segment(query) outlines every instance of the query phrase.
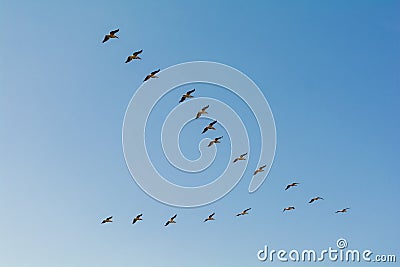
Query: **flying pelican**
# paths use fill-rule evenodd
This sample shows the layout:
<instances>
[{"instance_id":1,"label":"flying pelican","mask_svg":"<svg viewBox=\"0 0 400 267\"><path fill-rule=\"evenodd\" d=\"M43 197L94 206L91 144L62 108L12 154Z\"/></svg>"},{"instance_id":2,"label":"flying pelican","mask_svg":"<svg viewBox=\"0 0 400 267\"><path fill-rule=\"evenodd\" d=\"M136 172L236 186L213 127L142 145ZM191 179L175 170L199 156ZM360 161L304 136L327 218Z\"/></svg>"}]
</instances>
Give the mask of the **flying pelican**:
<instances>
[{"instance_id":1,"label":"flying pelican","mask_svg":"<svg viewBox=\"0 0 400 267\"><path fill-rule=\"evenodd\" d=\"M115 35L119 30L119 29L115 30L114 30L109 33L110 34L105 35L105 36L102 42L103 42L103 43L107 41L111 38L119 38L119 37Z\"/></svg>"},{"instance_id":2,"label":"flying pelican","mask_svg":"<svg viewBox=\"0 0 400 267\"><path fill-rule=\"evenodd\" d=\"M209 217L205 219L204 222L206 222L212 220L216 220L212 217L215 215L215 212L213 213L212 214L208 216Z\"/></svg>"},{"instance_id":3,"label":"flying pelican","mask_svg":"<svg viewBox=\"0 0 400 267\"><path fill-rule=\"evenodd\" d=\"M248 211L252 209L250 208L248 208L243 211L235 215L238 216L244 215L248 214Z\"/></svg>"},{"instance_id":4,"label":"flying pelican","mask_svg":"<svg viewBox=\"0 0 400 267\"><path fill-rule=\"evenodd\" d=\"M217 130L212 126L216 123L218 122L216 120L212 122L203 129L202 134L203 134L209 130Z\"/></svg>"},{"instance_id":5,"label":"flying pelican","mask_svg":"<svg viewBox=\"0 0 400 267\"><path fill-rule=\"evenodd\" d=\"M140 214L138 215L133 219L132 224L135 224L137 221L142 220L144 219L141 218L143 214Z\"/></svg>"},{"instance_id":6,"label":"flying pelican","mask_svg":"<svg viewBox=\"0 0 400 267\"><path fill-rule=\"evenodd\" d=\"M325 200L321 197L316 197L312 198L309 202L309 203L313 203L314 201L321 200Z\"/></svg>"},{"instance_id":7,"label":"flying pelican","mask_svg":"<svg viewBox=\"0 0 400 267\"><path fill-rule=\"evenodd\" d=\"M285 208L284 207L283 212L286 211L294 210L296 208L292 206L289 207Z\"/></svg>"},{"instance_id":8,"label":"flying pelican","mask_svg":"<svg viewBox=\"0 0 400 267\"><path fill-rule=\"evenodd\" d=\"M344 213L348 211L348 209L351 209L349 208L344 208L344 209L336 211L335 213Z\"/></svg>"},{"instance_id":9,"label":"flying pelican","mask_svg":"<svg viewBox=\"0 0 400 267\"><path fill-rule=\"evenodd\" d=\"M177 214L176 214L168 220L165 224L165 226L169 225L171 223L177 223L173 220L177 217Z\"/></svg>"},{"instance_id":10,"label":"flying pelican","mask_svg":"<svg viewBox=\"0 0 400 267\"><path fill-rule=\"evenodd\" d=\"M101 224L107 223L111 223L112 221L113 216L109 216L111 217L108 217L101 222Z\"/></svg>"},{"instance_id":11,"label":"flying pelican","mask_svg":"<svg viewBox=\"0 0 400 267\"><path fill-rule=\"evenodd\" d=\"M128 57L125 62L126 63L127 63L135 59L141 60L141 59L138 55L142 53L143 51L144 50L140 50L135 52L131 55L129 56Z\"/></svg>"},{"instance_id":12,"label":"flying pelican","mask_svg":"<svg viewBox=\"0 0 400 267\"><path fill-rule=\"evenodd\" d=\"M195 89L193 89L187 92L183 95L182 96L179 102L179 103L183 102L186 98L193 98L193 96L191 95L194 91L195 93Z\"/></svg>"},{"instance_id":13,"label":"flying pelican","mask_svg":"<svg viewBox=\"0 0 400 267\"><path fill-rule=\"evenodd\" d=\"M197 119L203 114L209 114L205 111L209 108L209 105L208 105L204 107L197 113L196 118Z\"/></svg>"},{"instance_id":14,"label":"flying pelican","mask_svg":"<svg viewBox=\"0 0 400 267\"><path fill-rule=\"evenodd\" d=\"M151 78L157 78L159 77L155 75L161 70L159 69L157 70L156 70L152 72L148 75L145 77L144 82L150 79Z\"/></svg>"},{"instance_id":15,"label":"flying pelican","mask_svg":"<svg viewBox=\"0 0 400 267\"><path fill-rule=\"evenodd\" d=\"M265 171L263 169L267 166L265 165L264 165L260 167L254 172L254 176L255 175L260 172L261 172Z\"/></svg>"},{"instance_id":16,"label":"flying pelican","mask_svg":"<svg viewBox=\"0 0 400 267\"><path fill-rule=\"evenodd\" d=\"M212 146L214 144L219 143L221 142L219 140L224 137L222 136L220 137L218 137L213 140L209 143L208 147Z\"/></svg>"},{"instance_id":17,"label":"flying pelican","mask_svg":"<svg viewBox=\"0 0 400 267\"><path fill-rule=\"evenodd\" d=\"M292 183L286 186L285 190L287 190L291 187L297 186L299 183L295 182L293 183Z\"/></svg>"},{"instance_id":18,"label":"flying pelican","mask_svg":"<svg viewBox=\"0 0 400 267\"><path fill-rule=\"evenodd\" d=\"M245 155L246 157L247 153L245 153L239 156L239 157L234 159L233 162L234 163L235 163L240 160L246 160Z\"/></svg>"}]
</instances>

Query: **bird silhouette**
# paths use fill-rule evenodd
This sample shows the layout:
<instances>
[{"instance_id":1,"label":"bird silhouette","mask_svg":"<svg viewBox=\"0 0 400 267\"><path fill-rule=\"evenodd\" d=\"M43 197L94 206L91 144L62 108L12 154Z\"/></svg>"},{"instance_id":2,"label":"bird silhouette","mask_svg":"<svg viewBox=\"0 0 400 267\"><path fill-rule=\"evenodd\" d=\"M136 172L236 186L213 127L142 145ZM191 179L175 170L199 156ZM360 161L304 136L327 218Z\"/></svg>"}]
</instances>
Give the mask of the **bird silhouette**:
<instances>
[{"instance_id":1,"label":"bird silhouette","mask_svg":"<svg viewBox=\"0 0 400 267\"><path fill-rule=\"evenodd\" d=\"M204 222L206 222L212 220L216 220L212 217L215 215L215 212L213 213L212 214L208 216L209 217L205 219Z\"/></svg>"},{"instance_id":2,"label":"bird silhouette","mask_svg":"<svg viewBox=\"0 0 400 267\"><path fill-rule=\"evenodd\" d=\"M202 134L203 134L209 130L216 130L213 125L218 122L216 120L212 122L203 129Z\"/></svg>"},{"instance_id":3,"label":"bird silhouette","mask_svg":"<svg viewBox=\"0 0 400 267\"><path fill-rule=\"evenodd\" d=\"M267 166L265 165L264 165L260 167L254 172L253 176L254 175L255 175L260 172L263 172L265 167Z\"/></svg>"},{"instance_id":4,"label":"bird silhouette","mask_svg":"<svg viewBox=\"0 0 400 267\"><path fill-rule=\"evenodd\" d=\"M347 212L350 208L344 208L344 209L336 211L335 213L343 213Z\"/></svg>"},{"instance_id":5,"label":"bird silhouette","mask_svg":"<svg viewBox=\"0 0 400 267\"><path fill-rule=\"evenodd\" d=\"M214 144L219 143L221 142L219 140L224 137L222 136L220 137L218 137L211 141L208 145L208 147L212 146Z\"/></svg>"},{"instance_id":6,"label":"bird silhouette","mask_svg":"<svg viewBox=\"0 0 400 267\"><path fill-rule=\"evenodd\" d=\"M250 208L248 208L243 211L237 214L236 215L236 216L240 216L248 214L248 211L252 209Z\"/></svg>"},{"instance_id":7,"label":"bird silhouette","mask_svg":"<svg viewBox=\"0 0 400 267\"><path fill-rule=\"evenodd\" d=\"M144 50L141 50L134 52L132 55L128 56L125 62L126 63L127 63L135 59L140 60L142 59L138 56L138 55L142 53L143 51Z\"/></svg>"},{"instance_id":8,"label":"bird silhouette","mask_svg":"<svg viewBox=\"0 0 400 267\"><path fill-rule=\"evenodd\" d=\"M309 203L313 203L314 201L321 200L325 200L321 197L316 197L312 198L309 202Z\"/></svg>"},{"instance_id":9,"label":"bird silhouette","mask_svg":"<svg viewBox=\"0 0 400 267\"><path fill-rule=\"evenodd\" d=\"M150 79L151 78L157 78L159 77L155 75L159 72L160 72L160 69L159 69L157 70L156 70L152 72L148 75L146 76L143 82L144 82Z\"/></svg>"},{"instance_id":10,"label":"bird silhouette","mask_svg":"<svg viewBox=\"0 0 400 267\"><path fill-rule=\"evenodd\" d=\"M295 182L293 183L292 183L286 186L285 190L287 190L291 187L297 186L299 183Z\"/></svg>"},{"instance_id":11,"label":"bird silhouette","mask_svg":"<svg viewBox=\"0 0 400 267\"><path fill-rule=\"evenodd\" d=\"M209 107L209 105L208 105L204 107L196 114L196 119L198 119L201 115L206 114L208 114L208 112L206 111Z\"/></svg>"},{"instance_id":12,"label":"bird silhouette","mask_svg":"<svg viewBox=\"0 0 400 267\"><path fill-rule=\"evenodd\" d=\"M193 96L191 95L194 91L195 93L195 89L191 89L193 90L188 91L183 95L182 96L179 102L180 103L184 101L185 100L187 99L185 98L193 98Z\"/></svg>"},{"instance_id":13,"label":"bird silhouette","mask_svg":"<svg viewBox=\"0 0 400 267\"><path fill-rule=\"evenodd\" d=\"M112 221L113 216L109 216L111 217L108 217L101 222L101 224L107 223L111 223Z\"/></svg>"},{"instance_id":14,"label":"bird silhouette","mask_svg":"<svg viewBox=\"0 0 400 267\"><path fill-rule=\"evenodd\" d=\"M285 208L284 207L283 212L286 211L294 210L296 208L292 206L289 207Z\"/></svg>"},{"instance_id":15,"label":"bird silhouette","mask_svg":"<svg viewBox=\"0 0 400 267\"><path fill-rule=\"evenodd\" d=\"M168 220L165 224L165 226L167 226L172 223L176 223L174 219L177 217L177 214L176 214Z\"/></svg>"},{"instance_id":16,"label":"bird silhouette","mask_svg":"<svg viewBox=\"0 0 400 267\"><path fill-rule=\"evenodd\" d=\"M245 156L248 154L246 153L243 154L233 160L233 163L235 163L240 160L246 160Z\"/></svg>"},{"instance_id":17,"label":"bird silhouette","mask_svg":"<svg viewBox=\"0 0 400 267\"><path fill-rule=\"evenodd\" d=\"M119 29L115 30L114 30L109 33L110 34L105 35L105 36L102 42L103 42L103 43L107 41L111 38L119 38L119 37L115 35L119 30Z\"/></svg>"},{"instance_id":18,"label":"bird silhouette","mask_svg":"<svg viewBox=\"0 0 400 267\"><path fill-rule=\"evenodd\" d=\"M140 214L138 215L133 219L132 224L135 224L137 221L144 220L141 218L143 214Z\"/></svg>"}]
</instances>

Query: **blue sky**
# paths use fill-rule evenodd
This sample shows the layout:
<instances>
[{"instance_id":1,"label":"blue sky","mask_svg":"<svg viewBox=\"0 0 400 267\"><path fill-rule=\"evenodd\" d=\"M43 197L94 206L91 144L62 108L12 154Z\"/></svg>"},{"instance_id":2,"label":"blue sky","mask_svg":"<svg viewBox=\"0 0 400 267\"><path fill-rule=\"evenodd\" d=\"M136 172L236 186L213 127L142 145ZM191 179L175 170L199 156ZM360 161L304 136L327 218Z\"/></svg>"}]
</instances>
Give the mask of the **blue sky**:
<instances>
[{"instance_id":1,"label":"blue sky","mask_svg":"<svg viewBox=\"0 0 400 267\"><path fill-rule=\"evenodd\" d=\"M85 1L0 1L0 20L2 27L0 59L0 210L2 217L0 224L0 266L125 266L135 264L149 266L262 266L255 254L266 244L275 249L324 249L335 244L338 238L345 237L353 249L370 249L377 253L400 254L399 216L394 207L399 201L399 162L398 158L400 129L398 118L400 51L399 1L260 1L247 5L242 1L198 1L194 2L172 1ZM245 73L261 88L273 111L277 130L277 148L274 164L266 181L255 194L247 194L250 177L245 177L229 195L210 205L194 209L180 209L161 204L142 192L132 179L124 161L121 142L122 122L128 103L145 76L155 69L195 60L207 60L227 64ZM129 53L143 48L142 61L123 64ZM119 39L102 44L103 34L120 27ZM164 229L164 221L178 212L177 224ZM232 216L246 207L252 207L252 215L237 218ZM217 220L206 225L201 221L214 210ZM100 226L100 220L112 214L116 222ZM294 181L301 182L300 186L288 192L283 187ZM319 194L326 200L310 205L307 200ZM131 218L142 212L144 221L131 225ZM294 212L282 214L282 209L289 205L297 206ZM352 207L348 214L333 214L336 209ZM191 146L184 149L190 154Z\"/></svg>"}]
</instances>

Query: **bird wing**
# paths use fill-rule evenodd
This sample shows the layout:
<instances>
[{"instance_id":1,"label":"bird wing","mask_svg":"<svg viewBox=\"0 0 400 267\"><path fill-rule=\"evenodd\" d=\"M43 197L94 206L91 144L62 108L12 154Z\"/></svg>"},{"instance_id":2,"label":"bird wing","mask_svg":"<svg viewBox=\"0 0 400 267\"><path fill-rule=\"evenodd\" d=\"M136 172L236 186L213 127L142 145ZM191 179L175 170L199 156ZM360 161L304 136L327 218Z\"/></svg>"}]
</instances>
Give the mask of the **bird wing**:
<instances>
[{"instance_id":1,"label":"bird wing","mask_svg":"<svg viewBox=\"0 0 400 267\"><path fill-rule=\"evenodd\" d=\"M209 105L208 105L204 107L203 106L202 111L204 111L209 108Z\"/></svg>"},{"instance_id":2,"label":"bird wing","mask_svg":"<svg viewBox=\"0 0 400 267\"><path fill-rule=\"evenodd\" d=\"M246 209L243 211L246 212L252 209L250 208Z\"/></svg>"},{"instance_id":3,"label":"bird wing","mask_svg":"<svg viewBox=\"0 0 400 267\"><path fill-rule=\"evenodd\" d=\"M239 156L242 157L243 157L247 155L249 153L245 153L241 155Z\"/></svg>"},{"instance_id":4,"label":"bird wing","mask_svg":"<svg viewBox=\"0 0 400 267\"><path fill-rule=\"evenodd\" d=\"M215 212L210 215L209 214L209 218L212 218L215 214Z\"/></svg>"},{"instance_id":5,"label":"bird wing","mask_svg":"<svg viewBox=\"0 0 400 267\"><path fill-rule=\"evenodd\" d=\"M113 216L109 216L111 217L106 218L106 220L110 220L114 217Z\"/></svg>"},{"instance_id":6,"label":"bird wing","mask_svg":"<svg viewBox=\"0 0 400 267\"><path fill-rule=\"evenodd\" d=\"M217 124L217 120L216 120L212 122L208 125L213 126L216 122Z\"/></svg>"},{"instance_id":7,"label":"bird wing","mask_svg":"<svg viewBox=\"0 0 400 267\"><path fill-rule=\"evenodd\" d=\"M264 165L259 168L262 169L266 167L266 165Z\"/></svg>"},{"instance_id":8,"label":"bird wing","mask_svg":"<svg viewBox=\"0 0 400 267\"><path fill-rule=\"evenodd\" d=\"M185 96L182 96L179 102L179 103L183 102L186 98Z\"/></svg>"},{"instance_id":9,"label":"bird wing","mask_svg":"<svg viewBox=\"0 0 400 267\"><path fill-rule=\"evenodd\" d=\"M129 55L125 62L126 63L130 62L132 59Z\"/></svg>"},{"instance_id":10,"label":"bird wing","mask_svg":"<svg viewBox=\"0 0 400 267\"><path fill-rule=\"evenodd\" d=\"M166 227L170 222L171 221L167 221L165 224Z\"/></svg>"},{"instance_id":11,"label":"bird wing","mask_svg":"<svg viewBox=\"0 0 400 267\"><path fill-rule=\"evenodd\" d=\"M214 141L211 141L208 145L209 148L212 144L213 146Z\"/></svg>"},{"instance_id":12,"label":"bird wing","mask_svg":"<svg viewBox=\"0 0 400 267\"><path fill-rule=\"evenodd\" d=\"M196 115L196 119L197 119L201 116L201 112L198 112Z\"/></svg>"},{"instance_id":13,"label":"bird wing","mask_svg":"<svg viewBox=\"0 0 400 267\"><path fill-rule=\"evenodd\" d=\"M206 132L208 129L209 128L205 127L202 132L202 134Z\"/></svg>"},{"instance_id":14,"label":"bird wing","mask_svg":"<svg viewBox=\"0 0 400 267\"><path fill-rule=\"evenodd\" d=\"M178 216L177 215L176 213L171 219L173 220L174 219Z\"/></svg>"},{"instance_id":15,"label":"bird wing","mask_svg":"<svg viewBox=\"0 0 400 267\"><path fill-rule=\"evenodd\" d=\"M151 72L151 75L153 75L157 74L160 70L159 68L158 70Z\"/></svg>"},{"instance_id":16,"label":"bird wing","mask_svg":"<svg viewBox=\"0 0 400 267\"><path fill-rule=\"evenodd\" d=\"M105 35L105 36L102 42L104 43L105 42L109 40L110 39L108 35Z\"/></svg>"},{"instance_id":17,"label":"bird wing","mask_svg":"<svg viewBox=\"0 0 400 267\"><path fill-rule=\"evenodd\" d=\"M236 163L238 160L238 158L235 158L233 161L233 163Z\"/></svg>"},{"instance_id":18,"label":"bird wing","mask_svg":"<svg viewBox=\"0 0 400 267\"><path fill-rule=\"evenodd\" d=\"M134 52L133 55L136 56L142 53L143 50L141 50Z\"/></svg>"},{"instance_id":19,"label":"bird wing","mask_svg":"<svg viewBox=\"0 0 400 267\"><path fill-rule=\"evenodd\" d=\"M150 79L151 75L147 75L144 80L144 82Z\"/></svg>"},{"instance_id":20,"label":"bird wing","mask_svg":"<svg viewBox=\"0 0 400 267\"><path fill-rule=\"evenodd\" d=\"M120 29L118 29L116 30L114 30L109 33L112 35L116 34L119 30Z\"/></svg>"},{"instance_id":21,"label":"bird wing","mask_svg":"<svg viewBox=\"0 0 400 267\"><path fill-rule=\"evenodd\" d=\"M189 95L194 92L195 92L195 89L193 89L187 92L188 95L189 93Z\"/></svg>"},{"instance_id":22,"label":"bird wing","mask_svg":"<svg viewBox=\"0 0 400 267\"><path fill-rule=\"evenodd\" d=\"M215 138L215 140L219 140L223 138L223 136Z\"/></svg>"}]
</instances>

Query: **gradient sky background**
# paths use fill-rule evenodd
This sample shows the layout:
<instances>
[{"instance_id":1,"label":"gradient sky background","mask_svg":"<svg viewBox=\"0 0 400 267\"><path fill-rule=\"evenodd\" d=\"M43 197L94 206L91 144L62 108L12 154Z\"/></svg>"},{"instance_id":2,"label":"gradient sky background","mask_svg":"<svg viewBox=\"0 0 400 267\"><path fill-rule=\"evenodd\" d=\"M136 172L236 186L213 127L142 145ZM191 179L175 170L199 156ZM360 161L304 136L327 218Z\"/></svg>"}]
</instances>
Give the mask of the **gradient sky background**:
<instances>
[{"instance_id":1,"label":"gradient sky background","mask_svg":"<svg viewBox=\"0 0 400 267\"><path fill-rule=\"evenodd\" d=\"M1 40L0 51L0 214L0 265L9 267L50 266L257 266L269 265L257 261L256 252L266 244L272 249L326 249L344 236L352 249L370 249L379 254L400 254L399 214L395 206L399 203L399 158L400 36L400 1L262 1L247 4L243 1L196 1L192 3L173 1L0 1ZM134 92L148 73L155 69L193 60L207 60L227 64L247 74L263 91L273 111L277 129L277 152L271 172L262 187L254 195L246 192L251 177L245 177L233 191L218 202L197 209L181 209L163 205L144 194L131 178L122 153L121 130L125 110ZM103 34L120 27L120 39L101 44ZM144 49L142 62L123 63L130 52ZM234 213L248 207L253 207L252 215L235 218ZM177 224L165 229L164 221L178 212ZM204 225L202 219L216 210L216 221ZM288 192L282 189L292 181L301 182L300 186ZM101 219L113 214L115 223L100 226ZM131 226L131 218L143 212L144 221ZM319 194L326 200L310 205L307 200ZM283 214L282 209L290 204L296 206L296 211ZM352 207L348 214L333 214L336 209ZM285 264L292 266L304 266L300 263Z\"/></svg>"}]
</instances>

